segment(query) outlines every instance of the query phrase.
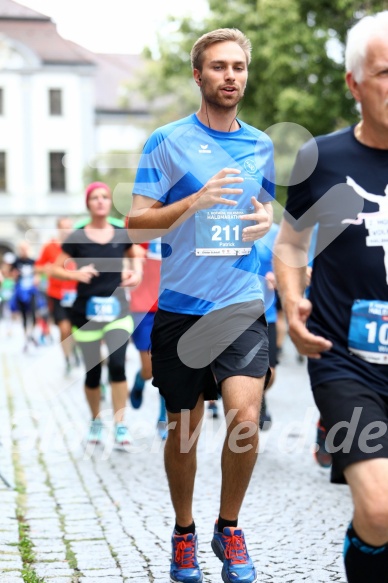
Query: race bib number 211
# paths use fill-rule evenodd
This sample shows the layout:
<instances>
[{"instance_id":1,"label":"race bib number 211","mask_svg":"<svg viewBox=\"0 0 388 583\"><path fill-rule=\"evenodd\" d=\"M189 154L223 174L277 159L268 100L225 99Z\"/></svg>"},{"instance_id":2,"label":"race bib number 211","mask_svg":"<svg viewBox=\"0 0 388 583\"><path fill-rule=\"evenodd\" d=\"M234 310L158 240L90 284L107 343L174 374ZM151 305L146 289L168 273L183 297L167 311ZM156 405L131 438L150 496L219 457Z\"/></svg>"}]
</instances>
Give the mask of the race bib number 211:
<instances>
[{"instance_id":1,"label":"race bib number 211","mask_svg":"<svg viewBox=\"0 0 388 583\"><path fill-rule=\"evenodd\" d=\"M253 242L242 242L242 231L245 227L256 224L255 221L241 220L241 216L249 214L251 211L245 209L219 210L210 209L198 211L195 216L196 250L196 256L206 255L211 256L246 255L250 253Z\"/></svg>"}]
</instances>

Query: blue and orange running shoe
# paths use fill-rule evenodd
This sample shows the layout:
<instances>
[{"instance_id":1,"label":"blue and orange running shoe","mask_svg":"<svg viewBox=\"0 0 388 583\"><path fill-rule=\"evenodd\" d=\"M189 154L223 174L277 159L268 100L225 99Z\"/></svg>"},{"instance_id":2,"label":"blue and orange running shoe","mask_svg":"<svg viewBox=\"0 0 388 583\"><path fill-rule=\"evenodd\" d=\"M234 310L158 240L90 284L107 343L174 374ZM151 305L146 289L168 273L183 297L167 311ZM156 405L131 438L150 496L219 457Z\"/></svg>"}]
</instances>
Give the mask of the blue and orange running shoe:
<instances>
[{"instance_id":1,"label":"blue and orange running shoe","mask_svg":"<svg viewBox=\"0 0 388 583\"><path fill-rule=\"evenodd\" d=\"M253 583L257 582L257 576L255 567L248 553L243 532L240 528L228 527L224 528L222 533L218 532L217 521L215 526L213 539L211 543L212 548L217 557L223 562L222 574L222 578L225 583Z\"/></svg>"},{"instance_id":2,"label":"blue and orange running shoe","mask_svg":"<svg viewBox=\"0 0 388 583\"><path fill-rule=\"evenodd\" d=\"M323 424L321 417L317 424L317 428L316 441L314 455L317 462L321 467L326 468L330 468L332 464L332 457L326 446L326 441L327 433L326 429Z\"/></svg>"},{"instance_id":3,"label":"blue and orange running shoe","mask_svg":"<svg viewBox=\"0 0 388 583\"><path fill-rule=\"evenodd\" d=\"M176 534L174 531L172 538L172 556L170 572L170 582L175 583L201 583L204 579L197 560L197 548L198 544L197 535L191 533L184 535Z\"/></svg>"}]
</instances>

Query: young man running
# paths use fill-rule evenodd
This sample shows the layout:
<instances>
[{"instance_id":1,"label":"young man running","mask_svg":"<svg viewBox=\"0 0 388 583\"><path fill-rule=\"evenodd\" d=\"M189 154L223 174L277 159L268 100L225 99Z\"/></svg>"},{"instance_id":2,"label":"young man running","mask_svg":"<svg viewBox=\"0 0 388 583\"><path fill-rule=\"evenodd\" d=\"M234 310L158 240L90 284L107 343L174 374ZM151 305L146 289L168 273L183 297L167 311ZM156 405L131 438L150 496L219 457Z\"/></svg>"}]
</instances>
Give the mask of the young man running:
<instances>
[{"instance_id":1,"label":"young man running","mask_svg":"<svg viewBox=\"0 0 388 583\"><path fill-rule=\"evenodd\" d=\"M258 270L259 263L254 241L267 233L272 223L272 202L274 191L273 146L268 136L237 118L237 107L244 95L251 56L251 43L238 29L219 29L201 36L191 49L192 74L201 94L201 103L197 113L156 130L146 143L139 166L133 192L133 205L128 220L129 234L133 241L146 241L162 235L162 260L160 294L151 340L153 382L165 399L168 413L169 430L165 448L165 465L175 517L172 544L170 580L175 583L199 583L204 579L197 558L197 537L193 513L193 495L196 470L196 449L206 400L215 400L220 391L227 422L227 432L222 453L222 478L219 514L214 526L212 549L223 564L222 575L224 583L252 583L257 580L256 570L248 553L243 532L238 523L238 517L257 457L259 416L268 368L268 337Z\"/></svg>"}]
</instances>

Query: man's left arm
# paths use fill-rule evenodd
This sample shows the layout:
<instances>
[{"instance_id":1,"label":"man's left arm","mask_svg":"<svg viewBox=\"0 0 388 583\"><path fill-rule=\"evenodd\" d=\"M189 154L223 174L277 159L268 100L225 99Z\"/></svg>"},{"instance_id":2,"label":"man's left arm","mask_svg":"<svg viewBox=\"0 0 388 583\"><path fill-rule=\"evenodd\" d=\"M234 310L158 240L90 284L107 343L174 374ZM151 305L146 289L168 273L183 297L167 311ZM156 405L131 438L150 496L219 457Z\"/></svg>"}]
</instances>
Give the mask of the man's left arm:
<instances>
[{"instance_id":1,"label":"man's left arm","mask_svg":"<svg viewBox=\"0 0 388 583\"><path fill-rule=\"evenodd\" d=\"M243 228L242 235L242 240L246 242L249 241L254 241L263 237L270 230L273 220L273 208L271 202L260 203L254 196L251 200L254 208L254 212L241 217L241 220L255 221L257 224Z\"/></svg>"}]
</instances>

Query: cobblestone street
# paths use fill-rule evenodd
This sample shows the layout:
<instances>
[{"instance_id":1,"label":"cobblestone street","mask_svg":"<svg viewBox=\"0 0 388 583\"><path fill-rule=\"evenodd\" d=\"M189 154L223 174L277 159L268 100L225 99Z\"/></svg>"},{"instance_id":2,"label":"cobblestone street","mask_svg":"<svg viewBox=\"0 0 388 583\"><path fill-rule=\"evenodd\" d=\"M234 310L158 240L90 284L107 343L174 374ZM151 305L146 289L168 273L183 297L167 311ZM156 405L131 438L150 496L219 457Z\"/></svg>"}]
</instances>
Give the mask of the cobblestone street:
<instances>
[{"instance_id":1,"label":"cobblestone street","mask_svg":"<svg viewBox=\"0 0 388 583\"><path fill-rule=\"evenodd\" d=\"M170 538L174 522L163 465L163 444L156 431L159 401L156 389L148 382L143 407L138 412L128 407L126 419L135 440L131 454L113 450L109 391L104 404L105 443L90 450L83 443L90 418L83 392L83 367L75 368L66 379L59 343L37 348L33 354L22 354L22 338L17 328L9 338L1 324L0 399L0 583L20 583L24 580L54 583L80 583L169 582ZM250 553L257 566L259 583L345 582L341 549L344 535L351 514L351 502L348 487L330 485L329 471L318 467L311 453L318 414L311 396L305 362L299 362L294 347L287 341L274 386L267 395L268 408L273 418L272 428L261 435L260 455L240 517ZM214 520L217 516L220 479L220 455L224 432L223 416L218 419L207 418L200 439L195 498L195 517L199 540L199 559L206 583L221 583L221 564L210 548ZM37 575L35 579L23 579L22 571L27 567L22 534L32 543L29 570ZM128 380L131 384L138 366L138 355L130 345L127 363Z\"/></svg>"}]
</instances>

